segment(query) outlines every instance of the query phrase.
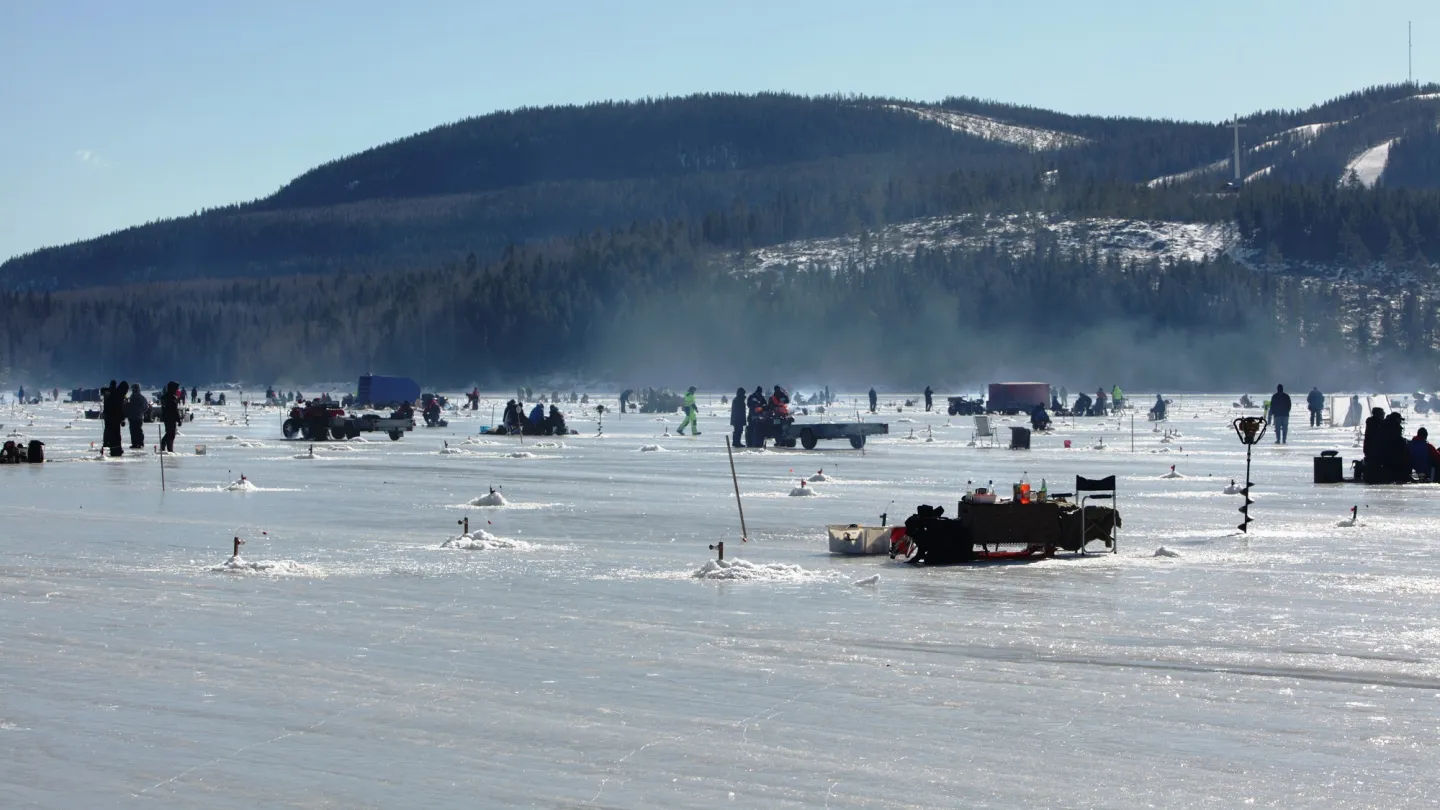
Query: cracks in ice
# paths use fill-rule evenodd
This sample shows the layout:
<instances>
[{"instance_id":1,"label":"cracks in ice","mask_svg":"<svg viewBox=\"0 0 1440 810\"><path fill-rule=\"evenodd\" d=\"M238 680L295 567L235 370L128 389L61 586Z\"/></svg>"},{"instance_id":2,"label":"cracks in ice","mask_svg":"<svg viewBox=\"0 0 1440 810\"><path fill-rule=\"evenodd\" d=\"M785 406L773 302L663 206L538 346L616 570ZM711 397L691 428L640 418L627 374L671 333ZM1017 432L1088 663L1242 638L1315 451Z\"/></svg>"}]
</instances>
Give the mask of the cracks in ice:
<instances>
[{"instance_id":1,"label":"cracks in ice","mask_svg":"<svg viewBox=\"0 0 1440 810\"><path fill-rule=\"evenodd\" d=\"M439 689L453 680L460 667L457 663L443 678L433 684L420 684L388 700L363 699L328 716L302 729L289 731L269 739L254 742L206 762L193 766L170 778L163 780L132 794L135 799L163 787L181 782L194 773L233 759L250 750L270 745L292 737L313 732L328 723L357 709L387 704L412 695L425 689ZM388 644L396 644L405 639L410 633L426 624L437 615L452 608L459 601L457 597L404 629Z\"/></svg>"},{"instance_id":2,"label":"cracks in ice","mask_svg":"<svg viewBox=\"0 0 1440 810\"><path fill-rule=\"evenodd\" d=\"M600 798L609 782L614 780L623 785L625 780L618 779L615 771L622 765L647 749L665 742L678 742L695 735L670 735L653 740L636 748L614 762L607 770L607 774L602 778L596 793L585 804L592 805ZM806 691L802 691L789 698L733 723L732 727L741 729L741 748L748 746L748 729L758 721L772 719L780 715L784 707L797 701ZM713 730L707 729L701 735L711 734ZM756 755L746 752L753 760Z\"/></svg>"}]
</instances>

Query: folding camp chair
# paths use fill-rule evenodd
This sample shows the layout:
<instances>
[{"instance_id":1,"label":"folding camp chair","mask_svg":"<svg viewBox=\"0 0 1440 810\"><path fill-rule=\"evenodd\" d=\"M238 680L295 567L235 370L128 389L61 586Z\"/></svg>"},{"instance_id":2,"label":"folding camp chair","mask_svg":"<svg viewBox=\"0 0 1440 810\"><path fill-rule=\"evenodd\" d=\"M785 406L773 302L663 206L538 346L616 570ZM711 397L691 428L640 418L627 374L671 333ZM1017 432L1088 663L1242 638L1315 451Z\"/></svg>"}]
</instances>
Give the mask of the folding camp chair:
<instances>
[{"instance_id":1,"label":"folding camp chair","mask_svg":"<svg viewBox=\"0 0 1440 810\"><path fill-rule=\"evenodd\" d=\"M992 426L988 415L974 415L975 431L972 437L972 441L984 439L993 447L996 442L996 435Z\"/></svg>"},{"instance_id":2,"label":"folding camp chair","mask_svg":"<svg viewBox=\"0 0 1440 810\"><path fill-rule=\"evenodd\" d=\"M1116 509L1116 522L1112 536L1112 553L1118 553L1118 509L1116 505L1116 477L1112 475L1101 479L1090 479L1079 476L1076 479L1076 493L1080 495L1081 528L1080 549L1082 554L1086 553L1087 532L1085 516L1086 502L1090 500L1110 500L1112 509ZM1097 493L1087 495L1081 493Z\"/></svg>"}]
</instances>

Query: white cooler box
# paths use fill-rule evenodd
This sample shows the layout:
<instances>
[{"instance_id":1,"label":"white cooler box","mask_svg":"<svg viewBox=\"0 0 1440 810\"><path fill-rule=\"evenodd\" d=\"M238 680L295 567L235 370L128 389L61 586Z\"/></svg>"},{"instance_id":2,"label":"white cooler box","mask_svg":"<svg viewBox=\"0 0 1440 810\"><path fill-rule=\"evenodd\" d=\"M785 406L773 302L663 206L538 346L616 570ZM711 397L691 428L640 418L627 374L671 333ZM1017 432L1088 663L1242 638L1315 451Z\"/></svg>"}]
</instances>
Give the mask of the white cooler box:
<instances>
[{"instance_id":1,"label":"white cooler box","mask_svg":"<svg viewBox=\"0 0 1440 810\"><path fill-rule=\"evenodd\" d=\"M829 548L832 553L856 555L876 555L889 553L891 532L895 527L890 526L878 527L853 524L845 525L841 524L826 526L829 537Z\"/></svg>"}]
</instances>

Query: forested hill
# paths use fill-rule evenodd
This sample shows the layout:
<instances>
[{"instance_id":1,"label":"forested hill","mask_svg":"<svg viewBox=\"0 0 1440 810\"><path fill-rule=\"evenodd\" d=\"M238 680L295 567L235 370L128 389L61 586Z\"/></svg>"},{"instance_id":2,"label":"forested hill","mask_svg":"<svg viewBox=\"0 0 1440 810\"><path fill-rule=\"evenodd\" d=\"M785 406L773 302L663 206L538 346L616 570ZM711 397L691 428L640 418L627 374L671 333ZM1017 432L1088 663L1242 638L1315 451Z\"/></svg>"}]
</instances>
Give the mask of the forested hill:
<instances>
[{"instance_id":1,"label":"forested hill","mask_svg":"<svg viewBox=\"0 0 1440 810\"><path fill-rule=\"evenodd\" d=\"M1225 177L1232 136L1223 124L1077 116L959 97L931 105L898 99L709 94L680 98L508 111L460 121L320 166L298 177L268 198L132 228L72 245L41 250L0 264L0 290L56 290L145 282L309 274L380 272L487 263L509 247L640 222L701 222L718 214L782 207L781 226L766 225L777 239L837 236L910 218L974 211L1041 210L1092 214L1124 201L1135 216L1218 221L1233 218L1235 211L1208 198ZM1404 85L1367 90L1305 110L1261 112L1246 118L1245 175L1311 185L1350 178L1359 186L1440 188L1440 163L1434 156L1440 87ZM1391 161L1371 159L1352 172L1355 161L1381 146Z\"/></svg>"}]
</instances>

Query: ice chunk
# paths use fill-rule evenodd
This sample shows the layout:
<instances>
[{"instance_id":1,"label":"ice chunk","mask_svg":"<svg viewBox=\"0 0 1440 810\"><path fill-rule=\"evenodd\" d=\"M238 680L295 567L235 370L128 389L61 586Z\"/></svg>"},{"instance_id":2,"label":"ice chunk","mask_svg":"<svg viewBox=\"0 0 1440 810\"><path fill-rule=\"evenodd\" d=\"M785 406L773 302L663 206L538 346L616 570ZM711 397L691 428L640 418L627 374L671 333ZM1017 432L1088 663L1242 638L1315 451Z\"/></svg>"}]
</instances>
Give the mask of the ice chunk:
<instances>
[{"instance_id":1,"label":"ice chunk","mask_svg":"<svg viewBox=\"0 0 1440 810\"><path fill-rule=\"evenodd\" d=\"M499 507L508 505L508 502L501 493L493 489L489 493L478 497L470 501L470 505L475 506Z\"/></svg>"},{"instance_id":2,"label":"ice chunk","mask_svg":"<svg viewBox=\"0 0 1440 810\"><path fill-rule=\"evenodd\" d=\"M1180 556L1177 552L1173 551L1161 546L1153 553L1153 557L1177 558Z\"/></svg>"},{"instance_id":3,"label":"ice chunk","mask_svg":"<svg viewBox=\"0 0 1440 810\"><path fill-rule=\"evenodd\" d=\"M794 582L829 578L825 575L809 571L798 565L779 563L755 563L742 559L710 560L692 574L692 578L710 580L781 581Z\"/></svg>"},{"instance_id":4,"label":"ice chunk","mask_svg":"<svg viewBox=\"0 0 1440 810\"><path fill-rule=\"evenodd\" d=\"M879 573L871 576L860 579L850 583L855 586L870 586L877 585L881 579Z\"/></svg>"},{"instance_id":5,"label":"ice chunk","mask_svg":"<svg viewBox=\"0 0 1440 810\"><path fill-rule=\"evenodd\" d=\"M474 532L449 539L440 545L440 549L450 549L479 551L502 550L517 550L521 551L533 549L533 545L524 541L515 540L497 537L483 530L479 530Z\"/></svg>"}]
</instances>

